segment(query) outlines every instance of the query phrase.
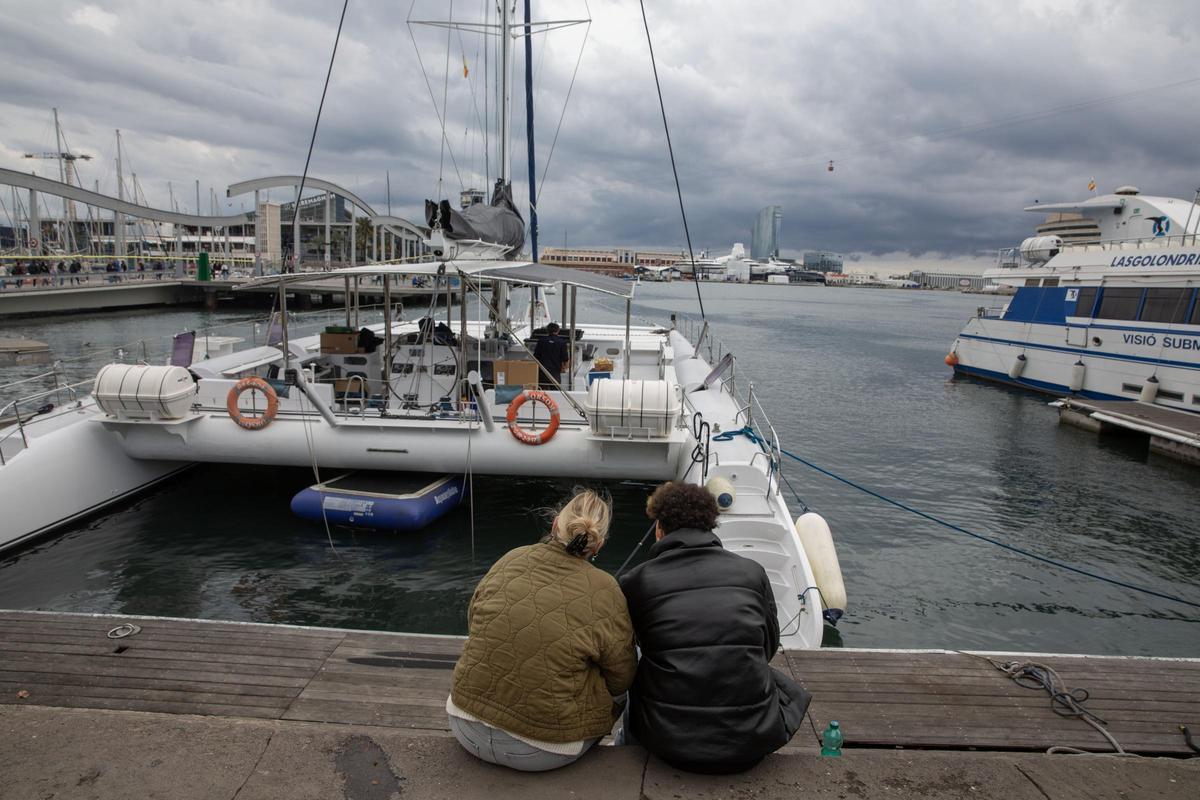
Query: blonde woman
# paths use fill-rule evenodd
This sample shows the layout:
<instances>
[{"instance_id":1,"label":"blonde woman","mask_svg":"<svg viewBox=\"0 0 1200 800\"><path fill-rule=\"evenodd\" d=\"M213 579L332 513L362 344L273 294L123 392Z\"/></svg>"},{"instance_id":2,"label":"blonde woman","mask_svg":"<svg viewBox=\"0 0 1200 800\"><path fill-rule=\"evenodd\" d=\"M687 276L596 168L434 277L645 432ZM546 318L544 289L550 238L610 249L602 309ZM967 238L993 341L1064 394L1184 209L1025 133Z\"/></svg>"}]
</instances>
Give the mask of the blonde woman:
<instances>
[{"instance_id":1,"label":"blonde woman","mask_svg":"<svg viewBox=\"0 0 1200 800\"><path fill-rule=\"evenodd\" d=\"M613 577L589 563L606 543L611 515L610 503L593 491L579 491L555 513L550 533L541 542L511 550L491 568L476 588L468 610L468 639L455 669L447 711L452 732L467 751L483 760L523 771L546 771L572 763L609 731L619 713L612 699L628 690L636 671L633 632L624 596Z\"/></svg>"}]
</instances>

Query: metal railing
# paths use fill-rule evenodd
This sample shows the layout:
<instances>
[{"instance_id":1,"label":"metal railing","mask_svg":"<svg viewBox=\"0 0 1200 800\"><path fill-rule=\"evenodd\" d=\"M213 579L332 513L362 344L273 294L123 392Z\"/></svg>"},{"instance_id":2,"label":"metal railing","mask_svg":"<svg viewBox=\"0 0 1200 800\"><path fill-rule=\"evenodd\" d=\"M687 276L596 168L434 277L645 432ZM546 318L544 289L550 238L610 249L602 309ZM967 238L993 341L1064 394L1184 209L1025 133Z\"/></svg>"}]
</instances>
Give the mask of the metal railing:
<instances>
[{"instance_id":1,"label":"metal railing","mask_svg":"<svg viewBox=\"0 0 1200 800\"><path fill-rule=\"evenodd\" d=\"M748 392L744 395L738 391L736 376L737 360L712 333L708 322L704 321L702 327L689 317L683 317L680 332L691 341L707 345L708 363L713 365L719 362L728 351L732 359L726 375L722 376L717 390L727 392L736 405L734 421L755 433L761 452L752 457L750 464L754 464L761 454L767 461L768 495L779 490L779 479L782 457L781 443L777 431L755 393L753 381L748 383ZM704 415L692 404L685 392L683 399L687 418L699 413L702 419ZM708 460L710 447L705 444L703 456L706 465ZM696 336L703 337L703 341L692 338Z\"/></svg>"},{"instance_id":2,"label":"metal railing","mask_svg":"<svg viewBox=\"0 0 1200 800\"><path fill-rule=\"evenodd\" d=\"M26 432L26 428L38 414L36 409L32 415L27 413L23 418L21 411L21 406L37 400L43 401L53 396L56 400L55 406L64 405L63 396L69 397L67 402L77 405L81 402L76 389L93 384L91 379L69 384L58 384L58 374L55 372L36 377L46 377L54 374L56 384L55 388L48 389L13 400L0 409L0 426L7 425L7 430L0 428L0 466L6 465L3 444L14 436L20 435L23 450L29 448L29 439ZM27 382L33 379L26 379L1 386L0 391L7 387Z\"/></svg>"},{"instance_id":3,"label":"metal railing","mask_svg":"<svg viewBox=\"0 0 1200 800\"><path fill-rule=\"evenodd\" d=\"M1157 236L1127 237L1095 241L1075 241L1063 240L1059 251L1082 252L1108 252L1118 249L1166 249L1171 247L1194 246L1198 244L1200 234L1195 232ZM1007 247L997 250L996 267L1002 269L1013 269L1043 266L1045 262L1030 262L1023 256L1019 247Z\"/></svg>"}]
</instances>

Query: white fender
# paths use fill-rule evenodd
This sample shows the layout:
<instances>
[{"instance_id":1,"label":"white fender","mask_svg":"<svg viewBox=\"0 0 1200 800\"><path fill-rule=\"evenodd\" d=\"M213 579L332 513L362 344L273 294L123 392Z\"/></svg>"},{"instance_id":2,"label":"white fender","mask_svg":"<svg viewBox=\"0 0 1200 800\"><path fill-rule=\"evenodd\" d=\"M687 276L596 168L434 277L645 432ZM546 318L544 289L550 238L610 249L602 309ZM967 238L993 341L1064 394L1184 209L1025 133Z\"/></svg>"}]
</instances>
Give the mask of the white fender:
<instances>
[{"instance_id":1,"label":"white fender","mask_svg":"<svg viewBox=\"0 0 1200 800\"><path fill-rule=\"evenodd\" d=\"M1071 392L1076 393L1080 392L1084 385L1086 374L1086 366L1080 358L1072 367L1071 379L1069 386Z\"/></svg>"},{"instance_id":2,"label":"white fender","mask_svg":"<svg viewBox=\"0 0 1200 800\"><path fill-rule=\"evenodd\" d=\"M1154 404L1159 388L1159 382L1157 378L1152 375L1145 382L1141 390L1139 398L1140 402L1150 404Z\"/></svg>"},{"instance_id":3,"label":"white fender","mask_svg":"<svg viewBox=\"0 0 1200 800\"><path fill-rule=\"evenodd\" d=\"M736 499L736 490L732 483L728 480L722 477L713 477L705 485L708 490L717 500L719 511L723 513L732 507Z\"/></svg>"},{"instance_id":4,"label":"white fender","mask_svg":"<svg viewBox=\"0 0 1200 800\"><path fill-rule=\"evenodd\" d=\"M830 529L824 518L813 512L807 512L796 519L795 527L812 569L817 586L826 609L835 612L832 616L834 621L844 613L847 601L846 592L838 558Z\"/></svg>"},{"instance_id":5,"label":"white fender","mask_svg":"<svg viewBox=\"0 0 1200 800\"><path fill-rule=\"evenodd\" d=\"M1022 374L1027 363L1027 358L1024 354L1020 354L1015 359L1008 373L1009 377L1013 380L1017 380Z\"/></svg>"}]
</instances>

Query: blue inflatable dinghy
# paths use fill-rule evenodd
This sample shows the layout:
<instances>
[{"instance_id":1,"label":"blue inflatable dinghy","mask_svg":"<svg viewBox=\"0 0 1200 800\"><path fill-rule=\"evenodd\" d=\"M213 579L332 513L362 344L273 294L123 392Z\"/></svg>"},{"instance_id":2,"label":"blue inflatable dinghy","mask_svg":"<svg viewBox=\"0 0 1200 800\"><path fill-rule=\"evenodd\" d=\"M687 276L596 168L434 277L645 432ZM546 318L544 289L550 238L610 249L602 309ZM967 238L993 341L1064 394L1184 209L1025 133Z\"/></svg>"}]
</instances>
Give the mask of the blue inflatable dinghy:
<instances>
[{"instance_id":1,"label":"blue inflatable dinghy","mask_svg":"<svg viewBox=\"0 0 1200 800\"><path fill-rule=\"evenodd\" d=\"M359 471L345 474L309 487L296 494L291 501L291 510L299 518L355 527L401 531L414 531L425 527L458 506L467 491L463 475L434 478L427 474Z\"/></svg>"}]
</instances>

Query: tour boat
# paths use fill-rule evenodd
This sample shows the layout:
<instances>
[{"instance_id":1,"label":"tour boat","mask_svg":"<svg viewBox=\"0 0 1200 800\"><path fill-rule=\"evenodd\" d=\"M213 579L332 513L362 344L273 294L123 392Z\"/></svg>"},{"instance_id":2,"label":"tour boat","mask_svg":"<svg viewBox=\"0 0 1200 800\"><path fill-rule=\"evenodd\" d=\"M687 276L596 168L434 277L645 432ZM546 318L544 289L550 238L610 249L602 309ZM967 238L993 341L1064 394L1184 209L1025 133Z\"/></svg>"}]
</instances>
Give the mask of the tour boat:
<instances>
[{"instance_id":1,"label":"tour boat","mask_svg":"<svg viewBox=\"0 0 1200 800\"><path fill-rule=\"evenodd\" d=\"M980 308L958 336L946 361L957 373L1059 395L1111 400L1137 400L1200 413L1200 304L1196 295L1200 279L1200 244L1197 240L1200 206L1189 200L1143 195L1133 186L1076 203L1038 204L1024 210L1054 216L1041 228L1045 234L1026 239L1019 248L1002 250L996 267L985 274L990 283L1016 291L1002 308Z\"/></svg>"}]
</instances>

